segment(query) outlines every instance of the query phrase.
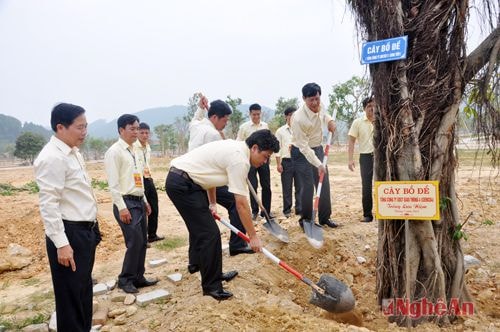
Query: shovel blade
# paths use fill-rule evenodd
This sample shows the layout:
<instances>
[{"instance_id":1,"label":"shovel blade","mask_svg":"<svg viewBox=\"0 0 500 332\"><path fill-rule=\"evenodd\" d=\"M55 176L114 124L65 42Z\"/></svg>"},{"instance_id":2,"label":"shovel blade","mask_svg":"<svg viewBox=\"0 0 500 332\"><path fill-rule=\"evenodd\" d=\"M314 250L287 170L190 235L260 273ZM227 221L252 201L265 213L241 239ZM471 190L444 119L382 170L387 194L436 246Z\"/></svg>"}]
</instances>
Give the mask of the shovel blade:
<instances>
[{"instance_id":1,"label":"shovel blade","mask_svg":"<svg viewBox=\"0 0 500 332\"><path fill-rule=\"evenodd\" d=\"M311 221L307 220L303 220L303 223L304 231L306 235L308 241L314 248L318 249L322 247L324 241L323 236L323 231L321 227Z\"/></svg>"},{"instance_id":2,"label":"shovel blade","mask_svg":"<svg viewBox=\"0 0 500 332\"><path fill-rule=\"evenodd\" d=\"M277 223L272 219L268 219L263 225L266 230L272 235L277 238L281 241L287 243L289 242L289 237L287 231L285 230Z\"/></svg>"},{"instance_id":3,"label":"shovel blade","mask_svg":"<svg viewBox=\"0 0 500 332\"><path fill-rule=\"evenodd\" d=\"M332 313L341 313L351 311L355 305L355 298L350 288L341 281L330 275L322 275L317 285L325 291L325 294L321 294L313 289L313 293L311 294L310 303Z\"/></svg>"}]
</instances>

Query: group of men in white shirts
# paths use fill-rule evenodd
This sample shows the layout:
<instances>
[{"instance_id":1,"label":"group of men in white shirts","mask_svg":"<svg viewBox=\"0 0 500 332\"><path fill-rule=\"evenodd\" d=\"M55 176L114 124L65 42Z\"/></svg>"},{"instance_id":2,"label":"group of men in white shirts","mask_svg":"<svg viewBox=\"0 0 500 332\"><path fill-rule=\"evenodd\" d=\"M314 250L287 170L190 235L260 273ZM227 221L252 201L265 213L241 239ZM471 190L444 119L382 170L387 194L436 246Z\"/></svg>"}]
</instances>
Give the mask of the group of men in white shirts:
<instances>
[{"instance_id":1,"label":"group of men in white shirts","mask_svg":"<svg viewBox=\"0 0 500 332\"><path fill-rule=\"evenodd\" d=\"M249 237L249 244L232 233L229 251L231 256L261 251L262 245L253 225L260 208L248 191L247 178L256 187L258 173L261 186L263 206L270 213L271 197L269 159L276 152L277 171L281 173L283 188L283 213L290 218L292 209L291 184L295 180L295 213L300 215L299 224L306 219L311 219L313 191L319 175L328 171L321 163L323 156L322 141L323 125L333 132L337 126L321 105L321 89L316 83L307 83L302 90L304 104L298 110L290 109L285 110L286 124L273 135L265 122L260 121L261 107L257 103L250 106L250 121L241 125L237 140L225 140L222 133L233 110L224 102L218 99L209 104L206 97L201 97L199 107L190 124L189 152L171 161L165 184L166 192L186 224L190 240L188 269L190 273L200 272L203 294L223 301L233 295L222 287L222 281L228 282L237 275L237 271L222 272L221 240L219 230L213 217L218 204L227 209L231 223ZM87 124L83 108L69 104L59 104L52 110L51 122L55 135L42 151L35 162L36 180L40 187L40 208L47 236L47 247L55 292L58 330L89 331L92 314L92 281L91 276L96 246L100 239L96 217L97 207L90 180L78 149L86 135ZM135 115L123 114L117 120L119 139L106 151L105 168L113 204L113 214L122 231L127 248L117 286L127 293L137 293L139 288L155 285L158 281L145 278L145 256L148 243L162 238L156 234L157 224L148 233L147 216L152 214L152 202L157 195L148 194L145 186L154 187L149 166L149 149L147 143L137 142L141 128L149 130ZM331 209L328 177L326 173L319 210L319 224L334 228L338 225L330 219Z\"/></svg>"}]
</instances>

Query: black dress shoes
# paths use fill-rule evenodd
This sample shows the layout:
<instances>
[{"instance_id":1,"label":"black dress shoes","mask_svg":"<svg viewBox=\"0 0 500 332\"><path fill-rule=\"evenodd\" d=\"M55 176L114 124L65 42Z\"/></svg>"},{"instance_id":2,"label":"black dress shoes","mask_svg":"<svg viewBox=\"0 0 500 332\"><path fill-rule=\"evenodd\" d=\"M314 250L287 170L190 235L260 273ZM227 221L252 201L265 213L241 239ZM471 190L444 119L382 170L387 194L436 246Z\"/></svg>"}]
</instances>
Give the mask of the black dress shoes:
<instances>
[{"instance_id":1,"label":"black dress shoes","mask_svg":"<svg viewBox=\"0 0 500 332\"><path fill-rule=\"evenodd\" d=\"M148 239L148 241L149 243L163 240L165 239L165 237L156 235L152 236L151 235Z\"/></svg>"},{"instance_id":2,"label":"black dress shoes","mask_svg":"<svg viewBox=\"0 0 500 332\"><path fill-rule=\"evenodd\" d=\"M252 247L247 246L245 247L234 249L229 249L230 256L234 256L240 254L252 254L255 252L250 248Z\"/></svg>"},{"instance_id":3,"label":"black dress shoes","mask_svg":"<svg viewBox=\"0 0 500 332\"><path fill-rule=\"evenodd\" d=\"M134 285L130 284L127 284L125 285L118 285L118 287L124 291L126 293L132 294L140 292L139 291Z\"/></svg>"},{"instance_id":4,"label":"black dress shoes","mask_svg":"<svg viewBox=\"0 0 500 332\"><path fill-rule=\"evenodd\" d=\"M235 278L238 274L238 272L234 270L232 271L227 272L222 274L220 279L224 281L228 282Z\"/></svg>"},{"instance_id":5,"label":"black dress shoes","mask_svg":"<svg viewBox=\"0 0 500 332\"><path fill-rule=\"evenodd\" d=\"M322 226L324 226L325 225L331 228L337 228L338 226L338 224L334 222L335 221L329 219L329 220L326 221L322 223L319 224Z\"/></svg>"},{"instance_id":6,"label":"black dress shoes","mask_svg":"<svg viewBox=\"0 0 500 332\"><path fill-rule=\"evenodd\" d=\"M371 222L373 221L373 217L363 217L363 219L361 219L361 222L365 222L366 223Z\"/></svg>"},{"instance_id":7,"label":"black dress shoes","mask_svg":"<svg viewBox=\"0 0 500 332\"><path fill-rule=\"evenodd\" d=\"M146 279L139 281L133 283L133 287L134 286L137 288L147 287L152 286L158 283L158 280L153 280L144 278Z\"/></svg>"},{"instance_id":8,"label":"black dress shoes","mask_svg":"<svg viewBox=\"0 0 500 332\"><path fill-rule=\"evenodd\" d=\"M187 268L190 274L193 274L199 271L200 269L199 265L191 264L189 264Z\"/></svg>"},{"instance_id":9,"label":"black dress shoes","mask_svg":"<svg viewBox=\"0 0 500 332\"><path fill-rule=\"evenodd\" d=\"M230 292L223 289L219 289L221 290L209 291L203 291L203 295L207 295L211 296L215 299L220 301L229 299L229 298L233 296L234 295Z\"/></svg>"}]
</instances>

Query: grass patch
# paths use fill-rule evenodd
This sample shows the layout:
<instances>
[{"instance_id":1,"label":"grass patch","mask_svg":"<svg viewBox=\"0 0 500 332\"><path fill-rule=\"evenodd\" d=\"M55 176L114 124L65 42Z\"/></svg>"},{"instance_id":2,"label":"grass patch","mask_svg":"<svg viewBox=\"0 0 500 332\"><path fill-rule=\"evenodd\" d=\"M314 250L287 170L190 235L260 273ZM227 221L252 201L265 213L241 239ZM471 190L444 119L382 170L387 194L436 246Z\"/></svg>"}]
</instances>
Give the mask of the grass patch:
<instances>
[{"instance_id":1,"label":"grass patch","mask_svg":"<svg viewBox=\"0 0 500 332\"><path fill-rule=\"evenodd\" d=\"M490 226L494 225L494 221L490 220L491 219L487 219L483 221L483 224L486 225Z\"/></svg>"},{"instance_id":2,"label":"grass patch","mask_svg":"<svg viewBox=\"0 0 500 332\"><path fill-rule=\"evenodd\" d=\"M154 246L157 249L165 251L170 251L176 248L180 247L185 246L187 242L186 238L177 236L173 237L167 237L166 239L156 243Z\"/></svg>"},{"instance_id":3,"label":"grass patch","mask_svg":"<svg viewBox=\"0 0 500 332\"><path fill-rule=\"evenodd\" d=\"M104 190L108 188L108 183L107 181L103 181L93 178L91 182L92 188L96 189Z\"/></svg>"},{"instance_id":4,"label":"grass patch","mask_svg":"<svg viewBox=\"0 0 500 332\"><path fill-rule=\"evenodd\" d=\"M39 324L44 323L48 321L51 315L40 313L37 314L31 317L18 321L11 319L8 320L0 318L0 326L2 326L9 330L19 330L23 328L24 327L35 324Z\"/></svg>"},{"instance_id":5,"label":"grass patch","mask_svg":"<svg viewBox=\"0 0 500 332\"><path fill-rule=\"evenodd\" d=\"M7 183L0 183L0 195L3 196L11 196L19 192L25 191L30 193L32 194L37 193L39 192L39 188L36 182L35 181L31 181L27 183L26 183L20 187L16 187L11 184Z\"/></svg>"}]
</instances>

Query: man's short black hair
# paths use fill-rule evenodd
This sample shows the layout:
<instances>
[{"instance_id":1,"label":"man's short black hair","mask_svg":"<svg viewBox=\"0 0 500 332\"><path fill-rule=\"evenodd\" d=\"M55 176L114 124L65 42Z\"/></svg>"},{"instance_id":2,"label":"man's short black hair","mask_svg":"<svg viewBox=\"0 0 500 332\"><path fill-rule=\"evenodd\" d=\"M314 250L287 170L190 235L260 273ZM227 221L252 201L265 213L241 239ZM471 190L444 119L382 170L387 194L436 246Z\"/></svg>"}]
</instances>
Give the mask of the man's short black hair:
<instances>
[{"instance_id":1,"label":"man's short black hair","mask_svg":"<svg viewBox=\"0 0 500 332\"><path fill-rule=\"evenodd\" d=\"M215 100L210 103L210 106L207 113L209 118L215 114L217 118L221 118L227 115L233 114L231 109L227 103L221 100Z\"/></svg>"},{"instance_id":2,"label":"man's short black hair","mask_svg":"<svg viewBox=\"0 0 500 332\"><path fill-rule=\"evenodd\" d=\"M320 97L321 95L321 88L318 84L314 83L308 83L302 87L302 93L303 97L307 98L308 97L313 97L317 95L319 93Z\"/></svg>"},{"instance_id":3,"label":"man's short black hair","mask_svg":"<svg viewBox=\"0 0 500 332\"><path fill-rule=\"evenodd\" d=\"M124 114L120 116L117 121L118 131L120 133L119 129L121 128L125 129L127 125L131 125L135 123L136 121L139 122L140 122L138 117L134 115L130 114Z\"/></svg>"},{"instance_id":4,"label":"man's short black hair","mask_svg":"<svg viewBox=\"0 0 500 332\"><path fill-rule=\"evenodd\" d=\"M75 105L67 103L60 103L54 107L51 113L51 127L54 132L57 132L57 125L62 124L66 129L73 123L76 118L85 113L85 109L80 106Z\"/></svg>"},{"instance_id":5,"label":"man's short black hair","mask_svg":"<svg viewBox=\"0 0 500 332\"><path fill-rule=\"evenodd\" d=\"M276 153L279 151L279 142L277 138L272 134L270 130L266 129L261 129L263 130L258 130L251 134L245 141L249 148L256 144L260 151L265 151L270 150Z\"/></svg>"},{"instance_id":6,"label":"man's short black hair","mask_svg":"<svg viewBox=\"0 0 500 332\"><path fill-rule=\"evenodd\" d=\"M139 129L142 130L149 130L150 132L150 127L147 123L143 122L142 121L139 125Z\"/></svg>"},{"instance_id":7,"label":"man's short black hair","mask_svg":"<svg viewBox=\"0 0 500 332\"><path fill-rule=\"evenodd\" d=\"M284 112L284 115L287 116L292 113L296 111L296 107L292 106L288 107L287 107Z\"/></svg>"},{"instance_id":8,"label":"man's short black hair","mask_svg":"<svg viewBox=\"0 0 500 332\"><path fill-rule=\"evenodd\" d=\"M253 103L255 104L251 104L249 107L249 112L251 112L255 110L259 110L260 111L262 109L260 105L257 103Z\"/></svg>"},{"instance_id":9,"label":"man's short black hair","mask_svg":"<svg viewBox=\"0 0 500 332\"><path fill-rule=\"evenodd\" d=\"M362 102L363 110L370 102L374 101L374 97L372 94L372 96L364 98Z\"/></svg>"}]
</instances>

